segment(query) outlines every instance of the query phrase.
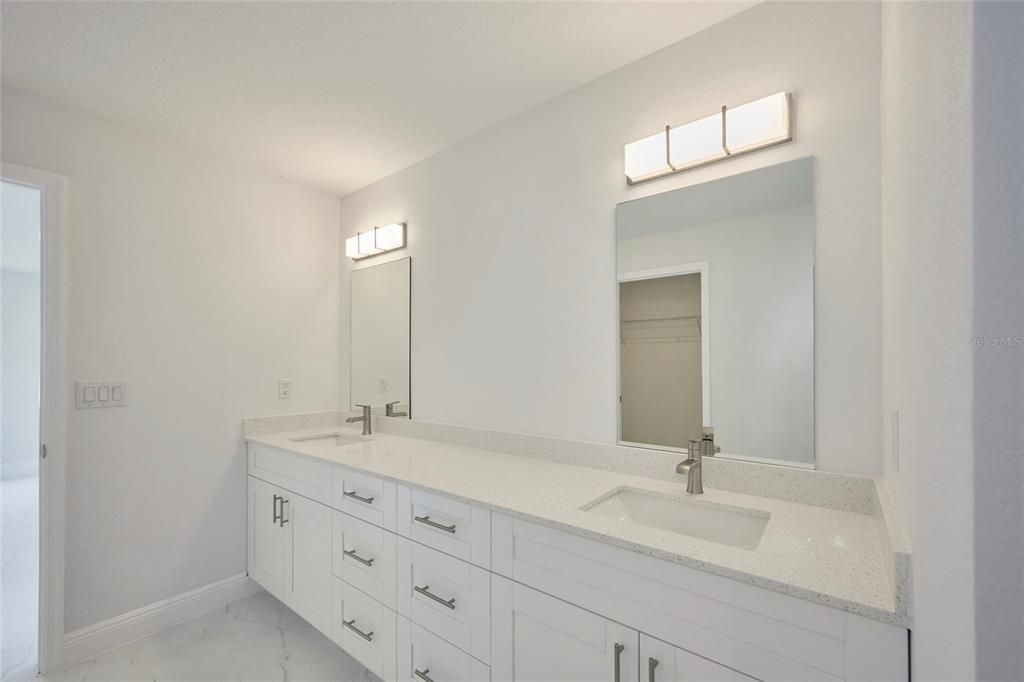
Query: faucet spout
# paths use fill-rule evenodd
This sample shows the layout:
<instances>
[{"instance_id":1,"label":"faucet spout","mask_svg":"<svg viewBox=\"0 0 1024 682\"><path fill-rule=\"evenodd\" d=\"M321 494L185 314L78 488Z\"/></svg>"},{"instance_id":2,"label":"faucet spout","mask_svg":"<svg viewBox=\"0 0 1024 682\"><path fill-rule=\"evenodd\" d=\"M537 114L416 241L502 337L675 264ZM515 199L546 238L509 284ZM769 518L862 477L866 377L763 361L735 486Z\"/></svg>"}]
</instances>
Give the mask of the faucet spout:
<instances>
[{"instance_id":1,"label":"faucet spout","mask_svg":"<svg viewBox=\"0 0 1024 682\"><path fill-rule=\"evenodd\" d=\"M346 423L353 423L362 422L362 436L371 435L371 406L359 404L356 406L362 408L362 415L358 417L350 417L345 419Z\"/></svg>"},{"instance_id":2,"label":"faucet spout","mask_svg":"<svg viewBox=\"0 0 1024 682\"><path fill-rule=\"evenodd\" d=\"M692 439L689 443L689 458L677 464L676 473L687 476L687 493L692 494L703 494L702 479L702 443Z\"/></svg>"}]
</instances>

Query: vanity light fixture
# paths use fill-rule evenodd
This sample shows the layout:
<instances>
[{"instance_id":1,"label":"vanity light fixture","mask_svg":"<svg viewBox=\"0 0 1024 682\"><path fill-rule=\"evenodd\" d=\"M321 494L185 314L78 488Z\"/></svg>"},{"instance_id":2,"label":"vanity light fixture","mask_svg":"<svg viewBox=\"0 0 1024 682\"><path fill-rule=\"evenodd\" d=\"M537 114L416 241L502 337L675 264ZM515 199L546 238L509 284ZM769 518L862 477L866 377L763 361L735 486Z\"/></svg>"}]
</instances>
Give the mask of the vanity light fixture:
<instances>
[{"instance_id":1,"label":"vanity light fixture","mask_svg":"<svg viewBox=\"0 0 1024 682\"><path fill-rule=\"evenodd\" d=\"M663 132L625 145L625 167L626 183L630 185L701 166L724 159L793 140L791 113L792 94L780 92L736 107L722 106L719 113L676 127L666 126Z\"/></svg>"},{"instance_id":2,"label":"vanity light fixture","mask_svg":"<svg viewBox=\"0 0 1024 682\"><path fill-rule=\"evenodd\" d=\"M366 232L361 232L354 236L346 239L346 256L356 260L404 247L406 244L405 223L396 223L373 228Z\"/></svg>"}]
</instances>

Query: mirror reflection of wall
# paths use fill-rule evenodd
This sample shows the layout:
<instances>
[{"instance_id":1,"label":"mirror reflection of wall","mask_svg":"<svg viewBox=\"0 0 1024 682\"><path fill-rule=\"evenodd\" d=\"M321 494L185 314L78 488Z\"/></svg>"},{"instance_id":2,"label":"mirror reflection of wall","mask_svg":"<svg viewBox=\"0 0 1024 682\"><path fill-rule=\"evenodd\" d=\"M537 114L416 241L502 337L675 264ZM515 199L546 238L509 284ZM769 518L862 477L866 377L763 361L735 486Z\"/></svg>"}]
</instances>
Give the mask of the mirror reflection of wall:
<instances>
[{"instance_id":1,"label":"mirror reflection of wall","mask_svg":"<svg viewBox=\"0 0 1024 682\"><path fill-rule=\"evenodd\" d=\"M411 416L410 359L410 312L411 258L404 258L379 265L353 270L351 277L351 380L350 389L352 410L359 404L372 405L374 414L386 414L389 408L397 416Z\"/></svg>"},{"instance_id":2,"label":"mirror reflection of wall","mask_svg":"<svg viewBox=\"0 0 1024 682\"><path fill-rule=\"evenodd\" d=\"M723 456L769 460L800 466L814 466L813 319L814 218L812 160L802 159L621 204L616 214L620 316L620 437L623 442L670 448L685 448L688 440L700 438L703 425L712 427Z\"/></svg>"}]
</instances>

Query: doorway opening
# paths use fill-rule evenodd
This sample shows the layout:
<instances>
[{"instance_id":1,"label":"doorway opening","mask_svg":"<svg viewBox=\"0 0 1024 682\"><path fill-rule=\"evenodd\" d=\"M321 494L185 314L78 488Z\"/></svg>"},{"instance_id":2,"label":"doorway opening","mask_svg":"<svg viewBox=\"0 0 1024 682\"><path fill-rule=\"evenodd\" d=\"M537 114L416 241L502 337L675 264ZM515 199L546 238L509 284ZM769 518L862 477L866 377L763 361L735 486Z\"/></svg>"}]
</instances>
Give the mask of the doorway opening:
<instances>
[{"instance_id":1,"label":"doorway opening","mask_svg":"<svg viewBox=\"0 0 1024 682\"><path fill-rule=\"evenodd\" d=\"M672 450L686 450L690 439L699 439L704 427L711 423L709 337L710 333L708 264L703 261L649 270L621 273L619 277L619 443Z\"/></svg>"},{"instance_id":2,"label":"doorway opening","mask_svg":"<svg viewBox=\"0 0 1024 682\"><path fill-rule=\"evenodd\" d=\"M0 165L0 386L0 628L0 672L4 679L32 677L35 672L49 673L62 666L64 633L66 380L65 361L66 310L64 201L66 180L60 176L5 162Z\"/></svg>"},{"instance_id":3,"label":"doorway opening","mask_svg":"<svg viewBox=\"0 0 1024 682\"><path fill-rule=\"evenodd\" d=\"M0 274L0 539L2 599L0 603L0 673L4 678L32 671L38 666L39 609L40 471L40 424L42 304L41 247L42 213L42 192L40 188L3 180L1 185Z\"/></svg>"}]
</instances>

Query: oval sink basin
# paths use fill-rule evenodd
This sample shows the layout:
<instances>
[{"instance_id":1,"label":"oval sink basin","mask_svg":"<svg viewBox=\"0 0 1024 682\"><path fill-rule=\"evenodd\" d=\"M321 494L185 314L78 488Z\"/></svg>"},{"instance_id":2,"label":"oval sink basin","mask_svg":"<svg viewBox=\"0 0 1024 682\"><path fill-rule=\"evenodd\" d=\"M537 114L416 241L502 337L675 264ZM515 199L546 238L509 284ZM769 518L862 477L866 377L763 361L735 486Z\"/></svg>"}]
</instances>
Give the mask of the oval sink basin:
<instances>
[{"instance_id":1,"label":"oval sink basin","mask_svg":"<svg viewBox=\"0 0 1024 682\"><path fill-rule=\"evenodd\" d=\"M586 505L581 509L604 516L731 546L752 549L758 545L770 517L766 512L722 505L715 503L690 501L634 489L617 489Z\"/></svg>"},{"instance_id":2,"label":"oval sink basin","mask_svg":"<svg viewBox=\"0 0 1024 682\"><path fill-rule=\"evenodd\" d=\"M314 435L288 439L294 442L326 447L336 447L365 442L371 439L367 437L338 433L330 433L326 434Z\"/></svg>"}]
</instances>

